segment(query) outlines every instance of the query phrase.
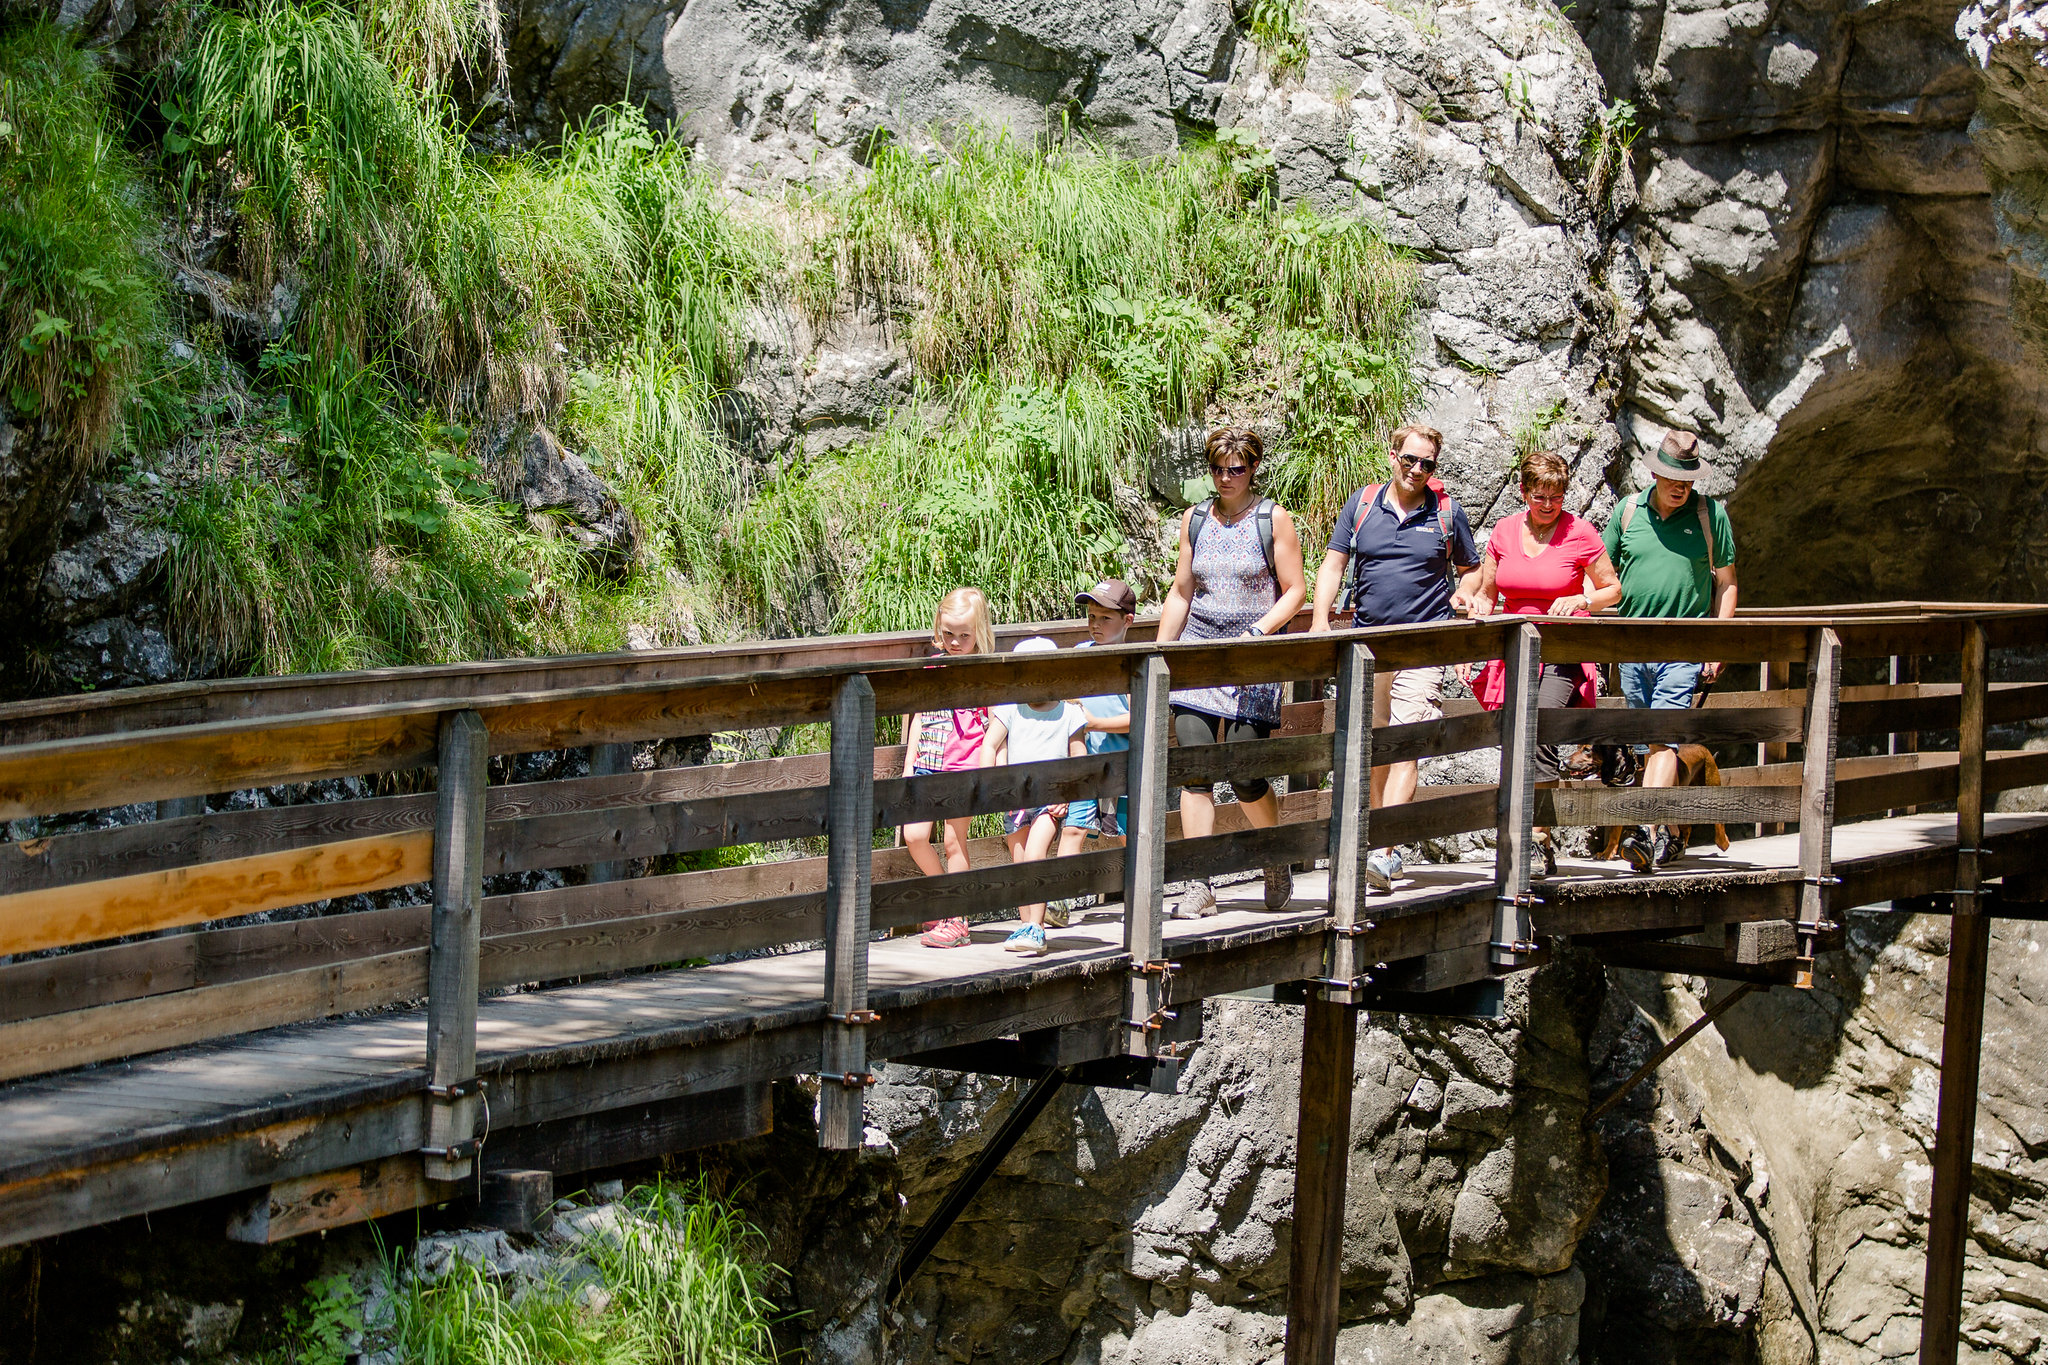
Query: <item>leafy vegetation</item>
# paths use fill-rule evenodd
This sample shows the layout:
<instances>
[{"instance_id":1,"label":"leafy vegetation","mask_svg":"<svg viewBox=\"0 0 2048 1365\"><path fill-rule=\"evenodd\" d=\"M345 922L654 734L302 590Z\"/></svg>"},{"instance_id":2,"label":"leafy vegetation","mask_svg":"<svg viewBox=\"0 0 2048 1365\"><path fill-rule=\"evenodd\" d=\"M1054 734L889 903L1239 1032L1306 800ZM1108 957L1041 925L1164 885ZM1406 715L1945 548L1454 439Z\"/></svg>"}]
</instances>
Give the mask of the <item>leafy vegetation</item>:
<instances>
[{"instance_id":1,"label":"leafy vegetation","mask_svg":"<svg viewBox=\"0 0 2048 1365\"><path fill-rule=\"evenodd\" d=\"M199 326L169 404L179 431L171 621L194 651L268 672L617 647L631 621L659 640L795 629L920 627L943 590L977 582L1006 619L1066 611L1075 582L1108 572L1155 582L1161 573L1139 498L1161 429L1214 420L1286 420L1290 436L1268 462L1267 487L1315 527L1378 468L1378 439L1408 404L1411 267L1361 222L1276 203L1271 156L1240 131L1156 160L1124 160L1075 137L1031 147L969 128L930 153L885 147L861 183L769 205L720 196L677 144L630 106L601 110L542 153L482 157L457 121L449 84L498 70L496 10L472 0L251 0L243 9L206 12L143 114L166 200L178 213L236 225L224 270L244 297L302 299L270 343ZM48 117L5 114L0 171L14 213L32 180L59 266L4 262L47 283L24 322L0 380L72 402L99 431L140 411L162 303L143 249L155 211L110 125L105 84L61 35L37 25L8 40L53 74L35 77ZM741 450L721 421L748 309L796 306L826 331L852 312L881 320L914 356L920 391L870 441L765 467ZM641 533L630 562L599 559L511 501L520 438L547 424L618 494ZM62 170L23 171L14 153L66 133ZM1274 9L1259 32L1299 31L1299 13ZM1 108L26 108L14 55Z\"/></svg>"},{"instance_id":2,"label":"leafy vegetation","mask_svg":"<svg viewBox=\"0 0 2048 1365\"><path fill-rule=\"evenodd\" d=\"M144 385L164 333L162 282L142 253L154 230L151 198L137 161L124 145L110 112L107 81L94 61L51 26L36 24L0 30L0 339L0 402L18 416L48 420L84 462L98 458L120 432L124 412L149 423L159 411Z\"/></svg>"},{"instance_id":3,"label":"leafy vegetation","mask_svg":"<svg viewBox=\"0 0 2048 1365\"><path fill-rule=\"evenodd\" d=\"M1272 71L1278 75L1294 70L1305 64L1308 54L1306 21L1302 9L1302 0L1241 0L1238 9L1239 20L1245 32L1249 34Z\"/></svg>"},{"instance_id":4,"label":"leafy vegetation","mask_svg":"<svg viewBox=\"0 0 2048 1365\"><path fill-rule=\"evenodd\" d=\"M758 1235L733 1208L697 1186L657 1182L629 1193L625 1218L573 1248L595 1277L509 1288L474 1261L458 1258L436 1279L415 1275L401 1253L384 1267L392 1311L390 1325L368 1324L361 1297L345 1277L331 1276L308 1284L305 1303L289 1323L293 1340L286 1357L298 1365L352 1360L365 1325L373 1328L375 1345L406 1365L767 1365L776 1359L770 1332L774 1309L762 1290L771 1269L758 1261Z\"/></svg>"}]
</instances>

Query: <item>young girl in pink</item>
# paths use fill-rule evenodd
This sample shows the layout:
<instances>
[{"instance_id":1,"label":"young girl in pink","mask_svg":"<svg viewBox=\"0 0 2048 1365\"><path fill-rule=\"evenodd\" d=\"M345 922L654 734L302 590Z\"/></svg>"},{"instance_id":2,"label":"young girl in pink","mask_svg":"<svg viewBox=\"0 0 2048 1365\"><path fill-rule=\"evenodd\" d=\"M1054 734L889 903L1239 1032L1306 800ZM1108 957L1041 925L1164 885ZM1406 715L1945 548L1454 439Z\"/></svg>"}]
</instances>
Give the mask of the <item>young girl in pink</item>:
<instances>
[{"instance_id":1,"label":"young girl in pink","mask_svg":"<svg viewBox=\"0 0 2048 1365\"><path fill-rule=\"evenodd\" d=\"M978 707L915 714L907 731L904 777L981 767L980 751L990 718L988 708ZM993 626L985 596L978 588L958 588L943 597L934 614L933 645L941 655L993 654ZM944 864L932 843L933 822L924 821L902 827L903 839L922 874L931 875L969 870L967 844L970 816L948 818L943 825ZM930 947L960 947L971 941L965 920L950 919L927 924L919 941Z\"/></svg>"}]
</instances>

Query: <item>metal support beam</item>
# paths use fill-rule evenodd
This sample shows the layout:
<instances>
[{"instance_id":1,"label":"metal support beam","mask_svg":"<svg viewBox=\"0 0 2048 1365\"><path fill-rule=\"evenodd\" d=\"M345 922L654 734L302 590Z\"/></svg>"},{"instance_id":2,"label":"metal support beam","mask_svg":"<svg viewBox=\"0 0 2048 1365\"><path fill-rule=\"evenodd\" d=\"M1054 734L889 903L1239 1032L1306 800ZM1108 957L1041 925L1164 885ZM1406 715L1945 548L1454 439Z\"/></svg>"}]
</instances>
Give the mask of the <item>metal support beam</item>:
<instances>
[{"instance_id":1,"label":"metal support beam","mask_svg":"<svg viewBox=\"0 0 2048 1365\"><path fill-rule=\"evenodd\" d=\"M1359 1010L1355 1007L1310 996L1305 1003L1297 1146L1292 1254L1285 1353L1285 1365L1335 1365L1345 1198L1347 1184L1353 1078Z\"/></svg>"},{"instance_id":2,"label":"metal support beam","mask_svg":"<svg viewBox=\"0 0 2048 1365\"><path fill-rule=\"evenodd\" d=\"M1961 662L1961 722L1959 731L1956 878L1949 950L1922 1320L1920 1365L1955 1365L1958 1353L1979 1075L1990 926L1981 895L1988 648L1982 625L1972 621L1965 626Z\"/></svg>"},{"instance_id":3,"label":"metal support beam","mask_svg":"<svg viewBox=\"0 0 2048 1365\"><path fill-rule=\"evenodd\" d=\"M1037 1079L984 1145L971 1167L948 1191L933 1214L915 1233L888 1282L886 1300L895 1301L954 1223L1059 1090L1068 1075L1066 1069L1058 1067Z\"/></svg>"},{"instance_id":4,"label":"metal support beam","mask_svg":"<svg viewBox=\"0 0 2048 1365\"><path fill-rule=\"evenodd\" d=\"M1600 1100L1586 1115L1585 1126L1591 1126L1687 1042L1753 990L1759 989L1759 982L1743 982L1721 1000L1715 1003L1661 1048L1618 1087Z\"/></svg>"}]
</instances>

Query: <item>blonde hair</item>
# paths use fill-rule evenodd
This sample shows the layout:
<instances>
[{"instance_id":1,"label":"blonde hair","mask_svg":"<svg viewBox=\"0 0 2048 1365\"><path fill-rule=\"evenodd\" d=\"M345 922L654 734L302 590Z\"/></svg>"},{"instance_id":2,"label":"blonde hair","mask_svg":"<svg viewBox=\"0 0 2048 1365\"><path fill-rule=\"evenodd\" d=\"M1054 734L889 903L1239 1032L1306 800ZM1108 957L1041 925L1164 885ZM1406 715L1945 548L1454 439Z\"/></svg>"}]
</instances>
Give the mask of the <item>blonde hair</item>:
<instances>
[{"instance_id":1,"label":"blonde hair","mask_svg":"<svg viewBox=\"0 0 2048 1365\"><path fill-rule=\"evenodd\" d=\"M1418 423L1412 423L1401 426L1393 432L1390 438L1390 454L1398 454L1408 438L1418 436L1430 442L1437 458L1441 458L1444 438L1442 433L1433 427Z\"/></svg>"},{"instance_id":2,"label":"blonde hair","mask_svg":"<svg viewBox=\"0 0 2048 1365\"><path fill-rule=\"evenodd\" d=\"M1561 494L1569 487L1570 469L1561 457L1552 452L1540 451L1529 454L1520 464L1520 484L1525 492L1536 489L1547 489Z\"/></svg>"},{"instance_id":3,"label":"blonde hair","mask_svg":"<svg viewBox=\"0 0 2048 1365\"><path fill-rule=\"evenodd\" d=\"M995 652L992 620L985 594L977 588L963 587L952 590L941 599L935 612L933 630L935 643L940 629L940 617L968 618L972 627L977 653L990 654Z\"/></svg>"}]
</instances>

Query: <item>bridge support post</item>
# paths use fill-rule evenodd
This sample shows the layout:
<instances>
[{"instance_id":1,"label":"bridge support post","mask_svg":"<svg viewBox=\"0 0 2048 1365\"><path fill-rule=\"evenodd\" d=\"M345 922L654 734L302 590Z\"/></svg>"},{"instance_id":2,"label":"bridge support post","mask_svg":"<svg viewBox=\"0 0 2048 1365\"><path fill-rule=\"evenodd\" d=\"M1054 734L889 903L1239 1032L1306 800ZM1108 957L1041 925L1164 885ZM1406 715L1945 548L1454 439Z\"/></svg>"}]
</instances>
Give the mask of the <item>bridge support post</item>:
<instances>
[{"instance_id":1,"label":"bridge support post","mask_svg":"<svg viewBox=\"0 0 2048 1365\"><path fill-rule=\"evenodd\" d=\"M828 1005L820 1070L819 1143L824 1149L859 1149L863 1134L863 1088L869 1083L864 1028L874 1017L868 1006L868 943L870 923L874 817L874 756L875 700L866 676L854 673L841 684L832 705L824 966Z\"/></svg>"},{"instance_id":2,"label":"bridge support post","mask_svg":"<svg viewBox=\"0 0 2048 1365\"><path fill-rule=\"evenodd\" d=\"M1810 990L1817 942L1827 928L1832 885L1832 832L1835 810L1835 782L1838 739L1838 714L1842 652L1839 636L1830 628L1815 629L1808 650L1806 714L1803 743L1800 806L1799 845L1802 886L1797 934L1798 946L1793 985Z\"/></svg>"},{"instance_id":3,"label":"bridge support post","mask_svg":"<svg viewBox=\"0 0 2048 1365\"><path fill-rule=\"evenodd\" d=\"M1164 858L1167 822L1167 770L1170 674L1165 658L1149 654L1132 666L1130 701L1130 747L1127 760L1128 823L1124 869L1124 910L1125 944L1131 965L1127 995L1125 1056L1156 1056L1161 1029L1153 1026L1168 1002L1168 967L1164 960L1163 921Z\"/></svg>"},{"instance_id":4,"label":"bridge support post","mask_svg":"<svg viewBox=\"0 0 2048 1365\"><path fill-rule=\"evenodd\" d=\"M1285 1365L1334 1365L1337 1343L1345 1198L1347 1182L1358 1007L1329 1001L1312 992L1305 1003L1297 1140L1292 1254L1285 1349Z\"/></svg>"},{"instance_id":5,"label":"bridge support post","mask_svg":"<svg viewBox=\"0 0 2048 1365\"><path fill-rule=\"evenodd\" d=\"M590 746L588 752L589 774L594 777L619 775L632 771L634 747L631 743L615 743ZM591 883L606 883L620 880L625 876L627 864L620 860L589 865L586 879Z\"/></svg>"},{"instance_id":6,"label":"bridge support post","mask_svg":"<svg viewBox=\"0 0 2048 1365\"><path fill-rule=\"evenodd\" d=\"M422 1152L425 1179L445 1181L465 1179L473 1169L477 1134L476 1027L478 1010L481 896L489 735L482 719L472 710L445 715L439 730L428 1001L426 1142Z\"/></svg>"},{"instance_id":7,"label":"bridge support post","mask_svg":"<svg viewBox=\"0 0 2048 1365\"><path fill-rule=\"evenodd\" d=\"M1533 948L1531 879L1534 815L1534 750L1537 738L1542 636L1533 624L1518 625L1509 635L1504 656L1504 695L1500 715L1501 743L1496 864L1496 910L1488 960L1495 970L1513 970Z\"/></svg>"},{"instance_id":8,"label":"bridge support post","mask_svg":"<svg viewBox=\"0 0 2048 1365\"><path fill-rule=\"evenodd\" d=\"M1957 1361L1966 1250L1990 925L1981 888L1988 646L1981 624L1965 623L1961 663L1961 719L1958 756L1957 861L1948 965L1922 1317L1921 1365L1953 1365Z\"/></svg>"},{"instance_id":9,"label":"bridge support post","mask_svg":"<svg viewBox=\"0 0 2048 1365\"><path fill-rule=\"evenodd\" d=\"M1332 925L1324 998L1335 1004L1361 1004L1359 960L1356 937L1365 918L1363 911L1368 894L1364 873L1369 841L1374 655L1366 645L1353 642L1340 650L1333 738L1334 743L1328 865L1329 907Z\"/></svg>"}]
</instances>

